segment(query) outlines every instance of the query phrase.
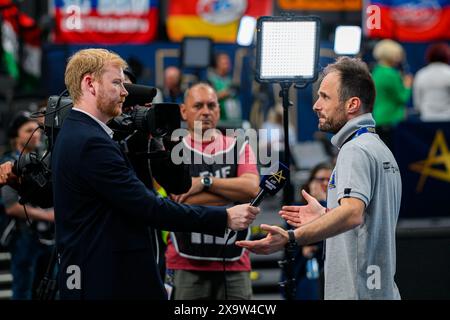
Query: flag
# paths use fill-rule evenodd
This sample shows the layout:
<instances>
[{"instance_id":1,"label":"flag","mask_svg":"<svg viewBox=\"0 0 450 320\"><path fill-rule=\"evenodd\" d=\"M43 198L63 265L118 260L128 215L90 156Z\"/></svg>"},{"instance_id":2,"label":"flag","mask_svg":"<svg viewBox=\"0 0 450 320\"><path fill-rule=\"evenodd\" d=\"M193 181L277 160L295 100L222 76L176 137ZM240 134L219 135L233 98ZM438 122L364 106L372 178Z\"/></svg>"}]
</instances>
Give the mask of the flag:
<instances>
[{"instance_id":1,"label":"flag","mask_svg":"<svg viewBox=\"0 0 450 320\"><path fill-rule=\"evenodd\" d=\"M171 41L179 42L185 37L208 37L217 42L235 42L241 16L251 16L256 18L262 16L271 15L273 11L273 4L271 0L170 0L167 21L167 29L168 35Z\"/></svg>"},{"instance_id":2,"label":"flag","mask_svg":"<svg viewBox=\"0 0 450 320\"><path fill-rule=\"evenodd\" d=\"M406 42L426 42L438 40L450 40L450 0L372 0L366 2L366 8L365 31L367 36L371 38L388 38Z\"/></svg>"},{"instance_id":3,"label":"flag","mask_svg":"<svg viewBox=\"0 0 450 320\"><path fill-rule=\"evenodd\" d=\"M158 17L159 13L158 4L158 0L80 0L76 1L62 0L53 0L55 21L54 42L59 43L94 44L139 44L151 42L155 39L157 33Z\"/></svg>"},{"instance_id":4,"label":"flag","mask_svg":"<svg viewBox=\"0 0 450 320\"><path fill-rule=\"evenodd\" d=\"M3 58L4 67L10 76L21 83L22 89L30 89L36 85L41 75L41 58L42 54L41 45L41 31L33 19L25 14L20 12L15 4L10 0L0 0L0 12L2 21L1 23Z\"/></svg>"}]
</instances>

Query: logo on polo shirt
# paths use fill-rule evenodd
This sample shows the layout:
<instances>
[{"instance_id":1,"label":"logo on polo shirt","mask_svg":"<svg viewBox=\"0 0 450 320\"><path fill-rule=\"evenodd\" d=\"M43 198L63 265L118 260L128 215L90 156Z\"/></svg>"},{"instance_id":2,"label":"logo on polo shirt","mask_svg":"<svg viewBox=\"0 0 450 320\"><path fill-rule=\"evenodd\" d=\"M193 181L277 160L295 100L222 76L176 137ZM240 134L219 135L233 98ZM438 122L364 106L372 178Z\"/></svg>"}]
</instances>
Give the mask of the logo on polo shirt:
<instances>
[{"instance_id":1,"label":"logo on polo shirt","mask_svg":"<svg viewBox=\"0 0 450 320\"><path fill-rule=\"evenodd\" d=\"M329 181L328 188L328 189L332 189L336 188L335 181L335 172L334 170Z\"/></svg>"}]
</instances>

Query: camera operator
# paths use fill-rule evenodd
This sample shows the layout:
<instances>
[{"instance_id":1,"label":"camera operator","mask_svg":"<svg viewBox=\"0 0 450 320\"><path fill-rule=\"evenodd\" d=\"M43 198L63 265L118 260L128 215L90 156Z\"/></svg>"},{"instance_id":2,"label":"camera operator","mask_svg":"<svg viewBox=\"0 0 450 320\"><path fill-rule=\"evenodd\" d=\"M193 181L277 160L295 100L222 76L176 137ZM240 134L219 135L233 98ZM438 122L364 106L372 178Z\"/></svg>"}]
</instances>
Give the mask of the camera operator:
<instances>
[{"instance_id":1,"label":"camera operator","mask_svg":"<svg viewBox=\"0 0 450 320\"><path fill-rule=\"evenodd\" d=\"M32 206L27 202L24 206L19 202L20 198L18 192L9 185L2 188L2 196L6 214L10 217L7 228L2 233L2 243L7 247L11 254L11 272L13 276L12 295L13 299L27 300L32 298L33 288L37 286L37 280L44 270L51 252L52 247L40 242L41 232L48 231L51 229L50 222L54 221L54 215L53 210L46 210ZM40 131L37 130L38 126L38 122L30 118L29 113L25 112L21 112L14 117L8 129L8 136L10 140L11 151L6 153L2 160L12 160L17 161L19 158L36 151L40 143Z\"/></svg>"},{"instance_id":2,"label":"camera operator","mask_svg":"<svg viewBox=\"0 0 450 320\"><path fill-rule=\"evenodd\" d=\"M155 299L168 299L157 268L147 227L151 226L160 229L204 232L223 236L227 227L236 230L244 229L253 221L260 209L244 204L227 209L212 207L190 206L175 203L168 200L155 197L136 176L131 165L117 143L112 140L112 131L105 123L122 113L121 107L128 93L123 86L125 61L116 54L104 49L85 49L77 52L70 58L65 71L65 83L72 98L74 106L65 120L59 133L52 155L54 202L56 214L56 240L59 258L59 267L60 298L65 299L116 299L120 298Z\"/></svg>"}]
</instances>

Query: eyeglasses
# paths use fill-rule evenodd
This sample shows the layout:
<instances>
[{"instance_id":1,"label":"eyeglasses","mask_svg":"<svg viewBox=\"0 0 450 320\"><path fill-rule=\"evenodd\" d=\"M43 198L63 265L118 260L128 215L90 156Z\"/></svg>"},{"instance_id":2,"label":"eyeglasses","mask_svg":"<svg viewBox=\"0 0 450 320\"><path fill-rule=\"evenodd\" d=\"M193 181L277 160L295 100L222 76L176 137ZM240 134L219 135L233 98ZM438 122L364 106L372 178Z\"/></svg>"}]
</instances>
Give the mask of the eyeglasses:
<instances>
[{"instance_id":1,"label":"eyeglasses","mask_svg":"<svg viewBox=\"0 0 450 320\"><path fill-rule=\"evenodd\" d=\"M323 182L328 182L329 180L329 178L327 177L314 177L313 180L318 182L325 183Z\"/></svg>"}]
</instances>

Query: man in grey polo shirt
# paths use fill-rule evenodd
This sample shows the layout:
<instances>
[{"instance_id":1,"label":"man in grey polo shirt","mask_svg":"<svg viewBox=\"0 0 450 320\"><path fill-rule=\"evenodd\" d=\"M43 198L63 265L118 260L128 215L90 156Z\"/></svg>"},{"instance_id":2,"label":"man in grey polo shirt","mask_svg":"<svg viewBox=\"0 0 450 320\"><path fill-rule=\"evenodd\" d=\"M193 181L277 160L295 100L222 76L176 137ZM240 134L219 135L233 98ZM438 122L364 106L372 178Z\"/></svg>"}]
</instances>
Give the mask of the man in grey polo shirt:
<instances>
[{"instance_id":1,"label":"man in grey polo shirt","mask_svg":"<svg viewBox=\"0 0 450 320\"><path fill-rule=\"evenodd\" d=\"M308 202L307 206L284 206L279 214L296 228L292 233L278 227L262 225L262 229L270 232L266 238L256 241L243 241L236 244L258 253L266 254L282 249L290 241L297 241L301 246L326 239L325 280L325 299L400 299L400 294L394 280L396 265L395 231L401 200L401 180L398 166L392 154L375 132L375 122L371 114L375 97L375 88L366 64L357 59L343 57L325 68L318 93L319 97L313 108L319 118L319 130L335 133L332 143L340 149L336 165L329 182L327 200L327 208L322 207L317 200L304 191L303 195Z\"/></svg>"}]
</instances>

